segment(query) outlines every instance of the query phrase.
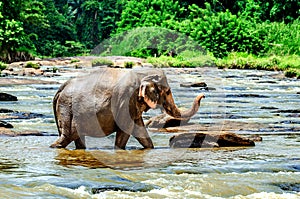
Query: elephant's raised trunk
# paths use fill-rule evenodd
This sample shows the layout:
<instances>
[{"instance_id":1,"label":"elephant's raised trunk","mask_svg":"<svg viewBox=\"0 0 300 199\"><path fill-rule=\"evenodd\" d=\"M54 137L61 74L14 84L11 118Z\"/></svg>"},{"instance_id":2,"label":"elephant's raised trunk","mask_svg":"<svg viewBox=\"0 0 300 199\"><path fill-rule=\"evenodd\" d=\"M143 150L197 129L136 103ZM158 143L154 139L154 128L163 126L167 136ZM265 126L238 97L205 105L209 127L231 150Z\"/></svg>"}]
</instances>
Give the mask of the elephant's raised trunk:
<instances>
[{"instance_id":1,"label":"elephant's raised trunk","mask_svg":"<svg viewBox=\"0 0 300 199\"><path fill-rule=\"evenodd\" d=\"M167 114L177 119L181 120L185 120L189 119L194 115L196 114L199 109L200 105L200 102L202 98L205 98L205 95L203 94L198 95L194 100L192 107L188 110L184 111L179 110L177 106L175 105L174 100L172 96L172 94L170 94L166 99L165 103L163 105L164 109L165 109Z\"/></svg>"}]
</instances>

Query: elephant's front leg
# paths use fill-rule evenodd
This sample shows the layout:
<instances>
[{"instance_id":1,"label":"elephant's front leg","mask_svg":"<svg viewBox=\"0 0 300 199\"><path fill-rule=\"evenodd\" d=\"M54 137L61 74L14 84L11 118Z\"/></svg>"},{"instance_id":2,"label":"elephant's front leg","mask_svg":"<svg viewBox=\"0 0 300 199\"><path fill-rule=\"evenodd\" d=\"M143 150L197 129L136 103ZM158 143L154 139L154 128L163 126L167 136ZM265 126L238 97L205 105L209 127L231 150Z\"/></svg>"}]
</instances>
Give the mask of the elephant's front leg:
<instances>
[{"instance_id":1,"label":"elephant's front leg","mask_svg":"<svg viewBox=\"0 0 300 199\"><path fill-rule=\"evenodd\" d=\"M145 149L153 149L154 147L154 146L150 137L144 125L142 118L139 119L135 121L136 124L134 130L133 135L138 141Z\"/></svg>"},{"instance_id":2,"label":"elephant's front leg","mask_svg":"<svg viewBox=\"0 0 300 199\"><path fill-rule=\"evenodd\" d=\"M116 134L115 141L115 149L122 149L124 150L130 136L128 133L126 133L119 129L119 131L118 129Z\"/></svg>"}]
</instances>

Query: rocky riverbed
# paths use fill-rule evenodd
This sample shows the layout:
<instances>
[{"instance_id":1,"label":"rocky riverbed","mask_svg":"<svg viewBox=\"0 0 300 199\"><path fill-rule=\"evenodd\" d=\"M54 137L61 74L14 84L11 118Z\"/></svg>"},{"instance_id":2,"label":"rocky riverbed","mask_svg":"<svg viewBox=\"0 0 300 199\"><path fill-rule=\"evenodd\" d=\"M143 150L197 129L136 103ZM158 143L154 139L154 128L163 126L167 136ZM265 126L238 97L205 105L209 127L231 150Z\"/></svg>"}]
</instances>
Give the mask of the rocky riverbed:
<instances>
[{"instance_id":1,"label":"rocky riverbed","mask_svg":"<svg viewBox=\"0 0 300 199\"><path fill-rule=\"evenodd\" d=\"M148 128L155 146L155 150L139 150L141 145L131 138L126 151L113 151L114 135L103 138L87 138L88 150L72 150L75 146L71 145L66 149L50 149L49 145L57 138L57 130L52 113L52 99L59 86L68 79L96 70L89 65L80 67L64 65L44 65L40 68L51 71L54 67L59 69L54 76L34 75L9 75L0 78L0 93L14 100L0 101L0 126L1 131L0 142L0 198L139 198L246 198L299 198L300 160L299 154L300 110L299 79L285 78L281 72L246 70L222 70L215 68L177 69L163 69L166 73L177 104L183 109L190 107L194 97L201 93L206 95L197 114L184 125L162 128L161 126ZM224 132L233 133L245 137L261 138L262 142L256 141L255 147L213 147L224 143L210 142L216 138L205 139L207 132L219 134ZM185 144L176 140L177 136L191 135L196 147L204 139L204 144L212 149L203 148L183 149L171 144ZM158 110L151 110L144 114L145 121L162 113Z\"/></svg>"}]
</instances>

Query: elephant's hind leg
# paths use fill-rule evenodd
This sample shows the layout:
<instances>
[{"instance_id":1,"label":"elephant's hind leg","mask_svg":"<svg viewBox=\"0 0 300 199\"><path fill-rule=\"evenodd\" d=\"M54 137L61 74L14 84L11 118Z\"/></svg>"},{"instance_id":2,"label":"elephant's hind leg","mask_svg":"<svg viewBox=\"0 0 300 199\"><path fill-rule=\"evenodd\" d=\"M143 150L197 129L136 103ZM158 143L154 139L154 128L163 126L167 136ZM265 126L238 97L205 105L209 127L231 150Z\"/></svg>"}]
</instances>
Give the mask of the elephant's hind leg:
<instances>
[{"instance_id":1,"label":"elephant's hind leg","mask_svg":"<svg viewBox=\"0 0 300 199\"><path fill-rule=\"evenodd\" d=\"M58 122L59 132L59 138L49 147L54 148L64 148L71 143L74 139L72 139L71 133L71 124L72 116L70 108L71 107L65 106L61 108L57 113L59 116L57 122ZM65 108L66 107L68 108Z\"/></svg>"},{"instance_id":2,"label":"elephant's hind leg","mask_svg":"<svg viewBox=\"0 0 300 199\"><path fill-rule=\"evenodd\" d=\"M83 135L78 134L78 130L77 132L76 126L73 120L72 122L72 134L75 138L74 142L75 142L76 149L86 149L85 140L85 136Z\"/></svg>"}]
</instances>

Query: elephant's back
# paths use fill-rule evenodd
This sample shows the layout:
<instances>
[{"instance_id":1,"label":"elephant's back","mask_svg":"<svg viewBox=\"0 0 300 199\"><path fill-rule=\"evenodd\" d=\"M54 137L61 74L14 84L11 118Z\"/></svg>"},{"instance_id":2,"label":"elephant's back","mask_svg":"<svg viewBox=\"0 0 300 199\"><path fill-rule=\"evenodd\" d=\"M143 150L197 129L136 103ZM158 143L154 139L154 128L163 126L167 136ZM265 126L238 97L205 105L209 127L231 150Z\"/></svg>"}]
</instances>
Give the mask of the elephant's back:
<instances>
[{"instance_id":1,"label":"elephant's back","mask_svg":"<svg viewBox=\"0 0 300 199\"><path fill-rule=\"evenodd\" d=\"M84 75L74 78L69 81L67 86L65 86L65 89L73 91L73 92L78 91L82 92L89 91L96 89L111 89L115 86L119 79L121 79L126 73L125 71L121 71L121 69L105 68L101 68L94 70L88 74Z\"/></svg>"}]
</instances>

